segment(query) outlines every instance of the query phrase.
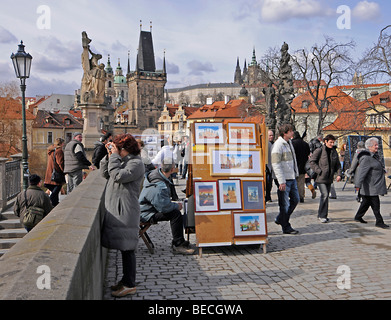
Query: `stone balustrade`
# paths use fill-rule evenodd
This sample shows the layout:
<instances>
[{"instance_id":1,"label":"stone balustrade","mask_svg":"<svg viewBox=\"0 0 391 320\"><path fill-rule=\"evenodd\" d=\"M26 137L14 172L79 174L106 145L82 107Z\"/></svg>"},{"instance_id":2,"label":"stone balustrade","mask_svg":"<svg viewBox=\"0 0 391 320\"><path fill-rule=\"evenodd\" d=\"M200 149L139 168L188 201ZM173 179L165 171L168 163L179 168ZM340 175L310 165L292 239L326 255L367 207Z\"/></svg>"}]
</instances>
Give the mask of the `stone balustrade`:
<instances>
[{"instance_id":1,"label":"stone balustrade","mask_svg":"<svg viewBox=\"0 0 391 320\"><path fill-rule=\"evenodd\" d=\"M104 206L102 202L106 181L98 171L92 171L86 179L70 194L65 197L56 208L29 233L0 258L0 300L82 300L86 299L95 300L101 300L102 296L107 250L101 247L100 234Z\"/></svg>"}]
</instances>

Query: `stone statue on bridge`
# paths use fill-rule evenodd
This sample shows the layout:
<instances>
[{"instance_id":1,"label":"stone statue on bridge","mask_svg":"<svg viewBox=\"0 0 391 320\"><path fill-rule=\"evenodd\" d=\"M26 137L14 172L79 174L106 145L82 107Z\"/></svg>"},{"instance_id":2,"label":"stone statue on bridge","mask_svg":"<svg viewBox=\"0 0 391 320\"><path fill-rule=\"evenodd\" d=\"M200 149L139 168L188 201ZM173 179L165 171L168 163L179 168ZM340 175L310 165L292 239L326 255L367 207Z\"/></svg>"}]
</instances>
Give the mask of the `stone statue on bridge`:
<instances>
[{"instance_id":1,"label":"stone statue on bridge","mask_svg":"<svg viewBox=\"0 0 391 320\"><path fill-rule=\"evenodd\" d=\"M83 74L81 90L81 103L105 104L105 85L106 77L105 66L103 63L99 64L99 60L102 58L102 54L97 54L91 51L90 46L91 39L89 39L87 34L84 30L82 33L82 42L83 52L81 57L82 61L82 65L84 73Z\"/></svg>"}]
</instances>

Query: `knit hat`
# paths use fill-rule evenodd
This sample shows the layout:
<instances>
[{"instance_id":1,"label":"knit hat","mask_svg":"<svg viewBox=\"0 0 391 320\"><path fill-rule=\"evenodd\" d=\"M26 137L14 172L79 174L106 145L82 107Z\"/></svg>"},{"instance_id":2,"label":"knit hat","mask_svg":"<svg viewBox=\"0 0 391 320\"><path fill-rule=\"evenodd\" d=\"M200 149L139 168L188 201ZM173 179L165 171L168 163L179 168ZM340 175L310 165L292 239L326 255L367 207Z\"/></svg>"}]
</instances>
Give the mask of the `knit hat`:
<instances>
[{"instance_id":1,"label":"knit hat","mask_svg":"<svg viewBox=\"0 0 391 320\"><path fill-rule=\"evenodd\" d=\"M32 185L39 185L37 184L41 181L41 177L36 174L33 174L29 176L29 184Z\"/></svg>"},{"instance_id":2,"label":"knit hat","mask_svg":"<svg viewBox=\"0 0 391 320\"><path fill-rule=\"evenodd\" d=\"M83 135L82 134L81 132L77 132L73 133L73 138L74 138L79 135Z\"/></svg>"}]
</instances>

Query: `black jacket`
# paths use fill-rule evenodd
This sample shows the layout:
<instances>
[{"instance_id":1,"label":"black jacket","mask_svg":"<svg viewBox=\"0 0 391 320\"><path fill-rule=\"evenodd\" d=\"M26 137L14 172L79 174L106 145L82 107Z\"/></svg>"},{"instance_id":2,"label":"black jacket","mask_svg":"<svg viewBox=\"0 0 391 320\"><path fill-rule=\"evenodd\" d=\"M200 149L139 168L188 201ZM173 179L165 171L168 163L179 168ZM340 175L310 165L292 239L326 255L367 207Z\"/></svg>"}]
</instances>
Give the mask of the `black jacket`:
<instances>
[{"instance_id":1,"label":"black jacket","mask_svg":"<svg viewBox=\"0 0 391 320\"><path fill-rule=\"evenodd\" d=\"M99 141L98 141L94 143L94 152L92 158L92 163L95 167L99 169L100 165L100 161L108 154L107 150L105 146L106 145Z\"/></svg>"},{"instance_id":2,"label":"black jacket","mask_svg":"<svg viewBox=\"0 0 391 320\"><path fill-rule=\"evenodd\" d=\"M309 158L310 153L310 149L309 144L302 139L302 138L299 137L291 140L295 151L297 164L298 166L299 174L306 174L305 165Z\"/></svg>"}]
</instances>

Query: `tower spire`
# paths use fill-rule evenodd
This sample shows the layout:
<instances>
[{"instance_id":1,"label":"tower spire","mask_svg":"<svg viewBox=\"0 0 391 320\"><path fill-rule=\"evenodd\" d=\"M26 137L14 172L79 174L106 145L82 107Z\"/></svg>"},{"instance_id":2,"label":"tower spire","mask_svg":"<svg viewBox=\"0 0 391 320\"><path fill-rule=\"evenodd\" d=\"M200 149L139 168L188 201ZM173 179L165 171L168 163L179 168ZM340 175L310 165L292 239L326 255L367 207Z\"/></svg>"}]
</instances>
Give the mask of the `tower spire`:
<instances>
[{"instance_id":1,"label":"tower spire","mask_svg":"<svg viewBox=\"0 0 391 320\"><path fill-rule=\"evenodd\" d=\"M130 50L128 50L128 61L127 70L127 74L130 74Z\"/></svg>"},{"instance_id":2,"label":"tower spire","mask_svg":"<svg viewBox=\"0 0 391 320\"><path fill-rule=\"evenodd\" d=\"M165 55L166 51L164 48L163 66L163 73L166 73L166 64Z\"/></svg>"}]
</instances>

